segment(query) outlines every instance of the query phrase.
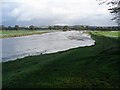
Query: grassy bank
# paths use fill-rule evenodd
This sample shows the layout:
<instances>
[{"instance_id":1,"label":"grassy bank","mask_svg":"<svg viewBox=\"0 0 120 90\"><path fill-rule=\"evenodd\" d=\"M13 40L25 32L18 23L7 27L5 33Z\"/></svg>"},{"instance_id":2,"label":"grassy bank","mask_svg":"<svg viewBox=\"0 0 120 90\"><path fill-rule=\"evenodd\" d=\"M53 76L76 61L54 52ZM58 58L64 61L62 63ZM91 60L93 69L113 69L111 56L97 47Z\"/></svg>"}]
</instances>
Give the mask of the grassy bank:
<instances>
[{"instance_id":1,"label":"grassy bank","mask_svg":"<svg viewBox=\"0 0 120 90\"><path fill-rule=\"evenodd\" d=\"M109 37L119 37L120 35L120 31L95 31L94 34L101 35Z\"/></svg>"},{"instance_id":2,"label":"grassy bank","mask_svg":"<svg viewBox=\"0 0 120 90\"><path fill-rule=\"evenodd\" d=\"M4 38L17 37L24 36L37 34L41 34L51 32L53 32L53 30L2 30L4 31L0 31L0 38Z\"/></svg>"},{"instance_id":3,"label":"grassy bank","mask_svg":"<svg viewBox=\"0 0 120 90\"><path fill-rule=\"evenodd\" d=\"M120 54L119 47L119 42L120 42L119 38L115 38L105 37L104 35L97 33L91 33L92 37L96 42L95 46L72 49L67 51L56 53L55 54L43 55L27 57L22 59L19 59L15 61L3 63L3 88L53 88L95 88L93 87L100 88L116 88L120 87L120 81L119 77L120 71L119 65L120 63L120 59L119 52Z\"/></svg>"}]
</instances>

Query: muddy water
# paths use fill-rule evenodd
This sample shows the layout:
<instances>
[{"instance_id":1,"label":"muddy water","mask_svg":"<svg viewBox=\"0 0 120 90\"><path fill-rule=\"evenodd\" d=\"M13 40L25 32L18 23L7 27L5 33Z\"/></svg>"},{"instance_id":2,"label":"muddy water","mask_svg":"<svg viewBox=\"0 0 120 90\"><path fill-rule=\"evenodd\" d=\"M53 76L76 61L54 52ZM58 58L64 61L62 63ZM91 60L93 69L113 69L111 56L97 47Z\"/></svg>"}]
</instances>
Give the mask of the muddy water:
<instances>
[{"instance_id":1,"label":"muddy water","mask_svg":"<svg viewBox=\"0 0 120 90\"><path fill-rule=\"evenodd\" d=\"M38 55L42 54L53 53L66 50L73 48L88 46L94 45L95 43L95 42L89 35L81 33L77 31L69 31L65 32L56 32L48 33L40 35L23 36L22 37L6 38L2 39L2 57L1 57L3 62L14 60L18 59L16 58L21 58L32 55Z\"/></svg>"}]
</instances>

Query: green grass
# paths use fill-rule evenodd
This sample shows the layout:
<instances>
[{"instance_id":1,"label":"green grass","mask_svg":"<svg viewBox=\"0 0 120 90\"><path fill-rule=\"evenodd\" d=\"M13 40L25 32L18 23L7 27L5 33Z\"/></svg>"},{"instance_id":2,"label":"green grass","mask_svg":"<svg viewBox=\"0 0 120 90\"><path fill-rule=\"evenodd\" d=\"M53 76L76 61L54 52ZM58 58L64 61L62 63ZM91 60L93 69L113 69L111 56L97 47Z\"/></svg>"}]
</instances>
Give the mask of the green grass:
<instances>
[{"instance_id":1,"label":"green grass","mask_svg":"<svg viewBox=\"0 0 120 90\"><path fill-rule=\"evenodd\" d=\"M52 32L54 30L2 30L4 31L0 31L0 35L1 33L0 38L16 37L23 36L24 36L36 34L41 34L49 32Z\"/></svg>"},{"instance_id":2,"label":"green grass","mask_svg":"<svg viewBox=\"0 0 120 90\"><path fill-rule=\"evenodd\" d=\"M120 35L120 31L111 31L113 32L109 31L98 31L94 32L94 33L106 36L111 37L119 37Z\"/></svg>"},{"instance_id":3,"label":"green grass","mask_svg":"<svg viewBox=\"0 0 120 90\"><path fill-rule=\"evenodd\" d=\"M32 56L21 59L19 59L15 61L7 62L2 64L3 74L3 88L120 88L120 67L119 69L120 61L120 56L119 46L119 42L120 42L119 38L112 38L106 37L102 35L93 34L93 31L91 34L93 39L97 42L95 46L87 47L83 47L69 50L53 54L44 55Z\"/></svg>"}]
</instances>

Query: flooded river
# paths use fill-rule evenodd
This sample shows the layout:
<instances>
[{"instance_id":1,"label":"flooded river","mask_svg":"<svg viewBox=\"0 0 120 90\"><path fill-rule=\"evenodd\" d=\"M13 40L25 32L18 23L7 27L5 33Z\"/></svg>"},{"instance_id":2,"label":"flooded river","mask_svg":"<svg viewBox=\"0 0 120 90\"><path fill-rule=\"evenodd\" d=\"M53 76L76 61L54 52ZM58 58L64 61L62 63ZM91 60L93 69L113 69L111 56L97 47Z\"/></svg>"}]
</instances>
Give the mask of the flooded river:
<instances>
[{"instance_id":1,"label":"flooded river","mask_svg":"<svg viewBox=\"0 0 120 90\"><path fill-rule=\"evenodd\" d=\"M18 58L22 58L27 56L36 55L46 54L51 53L55 53L55 52L67 50L73 48L88 46L94 45L95 43L95 42L90 36L90 35L85 34L81 33L78 31L72 31L62 32L58 31L60 32L45 33L47 34L38 35L34 35L18 37L10 38L6 38L2 39L2 56L1 58L3 62L14 60L16 60Z\"/></svg>"}]
</instances>

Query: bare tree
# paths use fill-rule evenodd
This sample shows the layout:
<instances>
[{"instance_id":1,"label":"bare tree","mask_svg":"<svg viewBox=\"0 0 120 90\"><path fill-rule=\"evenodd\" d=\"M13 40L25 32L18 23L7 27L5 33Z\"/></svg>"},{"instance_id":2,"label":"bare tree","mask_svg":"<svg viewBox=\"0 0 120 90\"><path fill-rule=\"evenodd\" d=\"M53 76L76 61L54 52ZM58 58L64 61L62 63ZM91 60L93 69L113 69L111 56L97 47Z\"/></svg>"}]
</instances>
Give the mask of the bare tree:
<instances>
[{"instance_id":1,"label":"bare tree","mask_svg":"<svg viewBox=\"0 0 120 90\"><path fill-rule=\"evenodd\" d=\"M118 26L120 26L120 0L96 0L99 1L100 6L102 4L104 4L109 5L109 9L107 9L111 12L110 13L114 14L114 17L111 19L114 20L118 23Z\"/></svg>"}]
</instances>

